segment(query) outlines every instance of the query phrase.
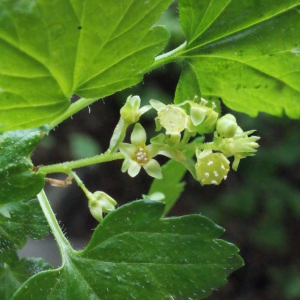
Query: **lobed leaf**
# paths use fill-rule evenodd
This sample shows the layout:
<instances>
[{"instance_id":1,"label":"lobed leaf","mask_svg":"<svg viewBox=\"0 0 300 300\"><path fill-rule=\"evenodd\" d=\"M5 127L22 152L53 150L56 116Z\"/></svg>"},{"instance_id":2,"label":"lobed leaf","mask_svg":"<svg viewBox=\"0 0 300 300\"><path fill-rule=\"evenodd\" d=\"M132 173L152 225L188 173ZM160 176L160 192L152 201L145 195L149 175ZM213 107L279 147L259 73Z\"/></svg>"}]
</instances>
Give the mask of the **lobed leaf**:
<instances>
[{"instance_id":1,"label":"lobed leaf","mask_svg":"<svg viewBox=\"0 0 300 300\"><path fill-rule=\"evenodd\" d=\"M27 200L36 196L42 188L44 184L44 175L36 173L33 169L33 165L30 158L30 154L37 146L48 130L47 126L42 128L19 131L9 131L0 135L0 207L7 203Z\"/></svg>"},{"instance_id":2,"label":"lobed leaf","mask_svg":"<svg viewBox=\"0 0 300 300\"><path fill-rule=\"evenodd\" d=\"M162 50L168 39L169 35L166 29L158 26L151 28L161 14L170 4L172 0L150 0L146 1L134 0L129 1L125 0L109 2L105 0L62 0L58 1L36 0L1 0L0 5L0 121L0 131L28 128L48 124L60 115L69 107L71 95L75 93L80 96L88 98L100 98L138 83L142 78L142 71L152 64L155 56Z\"/></svg>"},{"instance_id":3,"label":"lobed leaf","mask_svg":"<svg viewBox=\"0 0 300 300\"><path fill-rule=\"evenodd\" d=\"M28 279L34 275L40 272L51 269L52 267L39 258L25 258L11 263L10 265L0 266L0 299L5 300L10 300L12 296L19 287Z\"/></svg>"},{"instance_id":4,"label":"lobed leaf","mask_svg":"<svg viewBox=\"0 0 300 300\"><path fill-rule=\"evenodd\" d=\"M300 24L300 0L294 0L281 1L277 0L255 1L225 0L205 0L201 1L179 0L181 26L187 39L187 45L181 55L185 60L186 77L192 78L196 77L200 87L201 93L204 97L211 96L221 97L226 105L233 109L255 116L260 112L264 112L274 115L281 115L284 111L290 118L300 118L300 62L299 58L300 48L299 40Z\"/></svg>"},{"instance_id":5,"label":"lobed leaf","mask_svg":"<svg viewBox=\"0 0 300 300\"><path fill-rule=\"evenodd\" d=\"M49 233L49 228L46 220L38 201L35 199L26 203L22 202L10 203L4 206L9 214L7 217L0 214L0 260L7 263L18 259L16 253L17 249L21 249L26 243L28 238L41 239Z\"/></svg>"},{"instance_id":6,"label":"lobed leaf","mask_svg":"<svg viewBox=\"0 0 300 300\"><path fill-rule=\"evenodd\" d=\"M82 252L70 251L65 258L63 266L56 270L46 271L31 278L16 292L12 299L70 299L74 300L101 299L112 300L141 299L162 300L177 296L183 299L202 299L209 295L213 290L226 283L226 277L237 268L241 267L243 263L235 246L217 238L225 231L208 219L200 215L191 215L182 217L161 219L164 209L164 205L158 202L148 201L136 201L123 206L108 214L102 223L97 227L89 244Z\"/></svg>"}]
</instances>

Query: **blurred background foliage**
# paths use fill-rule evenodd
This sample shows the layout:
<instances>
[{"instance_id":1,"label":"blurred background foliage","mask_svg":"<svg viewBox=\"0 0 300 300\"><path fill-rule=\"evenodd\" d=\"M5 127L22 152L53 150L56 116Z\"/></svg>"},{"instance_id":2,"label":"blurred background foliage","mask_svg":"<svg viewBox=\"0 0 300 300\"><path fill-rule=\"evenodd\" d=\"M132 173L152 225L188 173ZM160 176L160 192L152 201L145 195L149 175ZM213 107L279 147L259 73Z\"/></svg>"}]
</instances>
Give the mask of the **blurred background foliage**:
<instances>
[{"instance_id":1,"label":"blurred background foliage","mask_svg":"<svg viewBox=\"0 0 300 300\"><path fill-rule=\"evenodd\" d=\"M192 213L201 213L226 229L226 233L221 237L239 246L246 265L231 276L228 284L207 298L212 300L223 299L263 299L286 300L300 299L300 145L299 141L300 121L274 117L263 114L254 119L240 113L232 112L237 118L239 125L245 130L257 129L256 135L261 136L260 147L256 156L242 160L237 172L231 171L226 181L219 186L200 186L188 173L185 177L186 184L185 191L169 215L180 215ZM42 143L34 153L32 159L36 165L42 164L46 165L91 156L107 149L112 132L119 118L119 109L125 102L128 95L140 95L144 105L152 98L168 103L172 102L180 73L180 66L172 64L147 74L141 84L101 100L59 125ZM100 165L96 165L77 170L78 174L91 191L102 190L114 197L121 204L140 198L142 194L147 194L152 179L143 171L134 179L120 172L121 160ZM97 223L90 215L85 197L79 188L75 184L65 189L46 186L46 191L56 212L57 216L69 237L87 241L90 237ZM178 20L178 10L175 3L171 10L166 12L158 23L165 24L171 32L172 37L166 50L175 48L184 41ZM155 128L154 121L155 111L142 117L141 122L147 130L149 137L153 136ZM223 106L223 113L231 112ZM65 178L58 174L55 178Z\"/></svg>"}]
</instances>

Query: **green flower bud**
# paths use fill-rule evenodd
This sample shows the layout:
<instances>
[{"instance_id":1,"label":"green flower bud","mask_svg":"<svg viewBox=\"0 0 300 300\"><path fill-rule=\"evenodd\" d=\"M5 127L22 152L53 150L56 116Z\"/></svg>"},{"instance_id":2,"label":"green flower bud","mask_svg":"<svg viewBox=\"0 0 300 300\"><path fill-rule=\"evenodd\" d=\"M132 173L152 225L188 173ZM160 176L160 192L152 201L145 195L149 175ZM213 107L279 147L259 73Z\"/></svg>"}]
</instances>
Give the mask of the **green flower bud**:
<instances>
[{"instance_id":1,"label":"green flower bud","mask_svg":"<svg viewBox=\"0 0 300 300\"><path fill-rule=\"evenodd\" d=\"M196 172L196 176L202 185L212 184L219 185L223 179L226 179L230 168L228 159L221 153L213 153L212 150L205 149L201 152L196 153L197 158L197 162L195 166Z\"/></svg>"},{"instance_id":2,"label":"green flower bud","mask_svg":"<svg viewBox=\"0 0 300 300\"><path fill-rule=\"evenodd\" d=\"M100 222L103 220L103 212L106 213L110 212L110 211L114 210L117 203L114 199L107 194L103 192L98 191L94 193L89 197L89 201L88 203L90 211L93 217Z\"/></svg>"},{"instance_id":3,"label":"green flower bud","mask_svg":"<svg viewBox=\"0 0 300 300\"><path fill-rule=\"evenodd\" d=\"M238 124L237 126L236 118L231 114L226 114L217 121L217 125L216 126L217 131L221 137L230 138L234 136L237 130Z\"/></svg>"},{"instance_id":4,"label":"green flower bud","mask_svg":"<svg viewBox=\"0 0 300 300\"><path fill-rule=\"evenodd\" d=\"M150 105L145 106L141 108L140 107L141 100L139 96L129 96L126 101L125 105L122 107L120 111L121 117L124 121L124 122L128 124L132 124L138 122L139 119L141 115L150 109L152 109Z\"/></svg>"}]
</instances>

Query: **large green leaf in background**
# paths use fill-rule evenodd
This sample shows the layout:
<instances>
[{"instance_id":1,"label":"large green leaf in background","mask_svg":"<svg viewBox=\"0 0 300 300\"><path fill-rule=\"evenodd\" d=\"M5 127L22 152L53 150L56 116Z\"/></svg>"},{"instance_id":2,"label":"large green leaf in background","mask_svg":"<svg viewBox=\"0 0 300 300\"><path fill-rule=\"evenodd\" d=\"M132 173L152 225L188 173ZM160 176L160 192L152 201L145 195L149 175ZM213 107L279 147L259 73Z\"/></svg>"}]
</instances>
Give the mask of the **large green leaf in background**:
<instances>
[{"instance_id":1,"label":"large green leaf in background","mask_svg":"<svg viewBox=\"0 0 300 300\"><path fill-rule=\"evenodd\" d=\"M224 230L202 215L193 215L174 218L161 219L164 209L164 205L158 202L148 201L136 201L125 205L108 214L102 223L97 227L87 248L80 252L70 251L64 265L60 269L43 272L29 279L17 292L12 299L17 300L31 299L74 300L88 300L92 299L121 300L134 299L165 300L175 296L185 299L201 299L211 294L213 290L226 283L226 277L232 272L243 265L243 261L237 253L238 249L233 245L218 238Z\"/></svg>"},{"instance_id":2,"label":"large green leaf in background","mask_svg":"<svg viewBox=\"0 0 300 300\"><path fill-rule=\"evenodd\" d=\"M25 258L14 262L9 265L5 265L4 267L0 266L0 300L10 300L15 291L28 279L37 273L43 271L48 270L52 268L49 264L45 263L42 259L38 258Z\"/></svg>"},{"instance_id":3,"label":"large green leaf in background","mask_svg":"<svg viewBox=\"0 0 300 300\"><path fill-rule=\"evenodd\" d=\"M265 112L275 115L281 115L284 111L290 118L300 118L300 0L269 0L259 1L237 0L203 0L199 1L185 0L179 0L180 14L180 22L187 40L187 45L180 56L185 58L187 65L183 76L190 78L197 78L203 96L217 96L222 98L226 105L235 110L241 111L254 116L259 112ZM188 79L187 85L191 84Z\"/></svg>"},{"instance_id":4,"label":"large green leaf in background","mask_svg":"<svg viewBox=\"0 0 300 300\"><path fill-rule=\"evenodd\" d=\"M40 239L49 234L49 229L48 224L37 199L34 199L27 202L19 202L7 204L6 208L9 213L6 217L0 214L0 261L7 263L17 259L16 251L25 246L28 238Z\"/></svg>"},{"instance_id":5,"label":"large green leaf in background","mask_svg":"<svg viewBox=\"0 0 300 300\"><path fill-rule=\"evenodd\" d=\"M150 0L146 1L134 0L121 0L117 1L97 0L0 0L0 131L18 129L38 126L49 123L67 109L70 104L69 98L74 93L87 98L100 98L108 95L137 83L142 80L142 71L152 64L155 55L161 51L168 39L169 35L165 28L161 27L150 28L167 8L172 0Z\"/></svg>"}]
</instances>

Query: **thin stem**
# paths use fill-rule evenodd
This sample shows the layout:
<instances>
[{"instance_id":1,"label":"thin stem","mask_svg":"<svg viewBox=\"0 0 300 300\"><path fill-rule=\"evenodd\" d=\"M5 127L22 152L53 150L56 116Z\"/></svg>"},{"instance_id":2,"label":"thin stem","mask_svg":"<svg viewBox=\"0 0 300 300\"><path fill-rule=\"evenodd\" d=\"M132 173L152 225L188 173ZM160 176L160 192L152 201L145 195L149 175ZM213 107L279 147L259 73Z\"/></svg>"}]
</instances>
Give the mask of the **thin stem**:
<instances>
[{"instance_id":1,"label":"thin stem","mask_svg":"<svg viewBox=\"0 0 300 300\"><path fill-rule=\"evenodd\" d=\"M77 174L73 171L70 172L70 173L76 182L77 184L83 191L89 200L92 195L92 193L87 189L82 181Z\"/></svg>"},{"instance_id":2,"label":"thin stem","mask_svg":"<svg viewBox=\"0 0 300 300\"><path fill-rule=\"evenodd\" d=\"M65 263L68 259L68 254L75 251L71 246L68 241L66 237L64 235L59 225L54 213L52 209L45 193L43 189L37 196L42 209L50 227L51 231L55 238L59 248L62 259L62 262Z\"/></svg>"},{"instance_id":3,"label":"thin stem","mask_svg":"<svg viewBox=\"0 0 300 300\"><path fill-rule=\"evenodd\" d=\"M97 155L93 157L67 162L61 163L45 166L40 167L38 172L41 173L64 173L69 174L72 169L83 167L94 164L112 161L120 159L124 159L124 155L121 153L102 153L104 154Z\"/></svg>"},{"instance_id":4,"label":"thin stem","mask_svg":"<svg viewBox=\"0 0 300 300\"><path fill-rule=\"evenodd\" d=\"M144 70L144 73L147 73L164 65L169 63L174 62L180 58L180 56L185 48L187 44L187 42L184 42L183 44L171 51L164 54L160 55L155 58L155 61L148 69Z\"/></svg>"},{"instance_id":5,"label":"thin stem","mask_svg":"<svg viewBox=\"0 0 300 300\"><path fill-rule=\"evenodd\" d=\"M84 108L90 105L96 101L100 99L98 98L92 98L94 99L86 98L81 98L72 104L70 106L67 111L66 111L60 116L52 122L50 124L50 128L52 129L62 122L78 112Z\"/></svg>"}]
</instances>

